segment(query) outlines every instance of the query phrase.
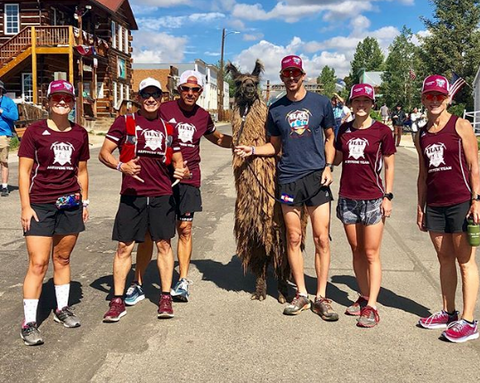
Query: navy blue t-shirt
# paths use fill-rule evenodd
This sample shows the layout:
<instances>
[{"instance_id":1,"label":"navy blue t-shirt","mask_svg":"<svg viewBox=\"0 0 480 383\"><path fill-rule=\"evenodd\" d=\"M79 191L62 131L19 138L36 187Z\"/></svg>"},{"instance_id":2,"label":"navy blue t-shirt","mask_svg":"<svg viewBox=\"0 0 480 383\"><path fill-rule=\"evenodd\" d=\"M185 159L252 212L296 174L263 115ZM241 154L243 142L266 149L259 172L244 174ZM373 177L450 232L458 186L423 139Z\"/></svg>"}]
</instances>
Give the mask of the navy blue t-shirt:
<instances>
[{"instance_id":1,"label":"navy blue t-shirt","mask_svg":"<svg viewBox=\"0 0 480 383\"><path fill-rule=\"evenodd\" d=\"M315 93L307 92L305 97L299 101L291 101L285 96L273 104L269 109L267 125L268 132L272 136L282 136L282 154L279 164L279 183L284 184L293 182L315 171L323 169L325 165L324 135L322 129L333 128L334 124L333 110L329 98Z\"/></svg>"}]
</instances>

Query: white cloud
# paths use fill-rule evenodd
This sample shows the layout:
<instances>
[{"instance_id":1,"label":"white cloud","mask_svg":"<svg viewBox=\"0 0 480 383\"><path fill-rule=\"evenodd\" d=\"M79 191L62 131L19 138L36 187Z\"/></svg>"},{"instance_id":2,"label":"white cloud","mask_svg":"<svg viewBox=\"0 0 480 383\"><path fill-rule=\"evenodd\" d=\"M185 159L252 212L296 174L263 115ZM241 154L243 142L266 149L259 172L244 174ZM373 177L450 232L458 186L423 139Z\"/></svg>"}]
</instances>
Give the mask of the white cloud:
<instances>
[{"instance_id":1,"label":"white cloud","mask_svg":"<svg viewBox=\"0 0 480 383\"><path fill-rule=\"evenodd\" d=\"M427 37L431 35L431 32L427 30L423 30L418 32L412 36L412 41L416 46L420 46L421 44L421 39Z\"/></svg>"},{"instance_id":2,"label":"white cloud","mask_svg":"<svg viewBox=\"0 0 480 383\"><path fill-rule=\"evenodd\" d=\"M139 63L166 62L181 62L184 60L184 56L187 40L185 37L178 37L165 33L157 33L140 31L134 33L133 44L134 48L133 55L134 62Z\"/></svg>"},{"instance_id":3,"label":"white cloud","mask_svg":"<svg viewBox=\"0 0 480 383\"><path fill-rule=\"evenodd\" d=\"M247 33L242 35L244 41L256 41L261 39L265 36L261 33L253 34L249 34Z\"/></svg>"},{"instance_id":4,"label":"white cloud","mask_svg":"<svg viewBox=\"0 0 480 383\"><path fill-rule=\"evenodd\" d=\"M193 1L191 0L131 0L132 5L135 7L140 7L145 5L150 6L161 8L173 7L183 5L191 5Z\"/></svg>"},{"instance_id":5,"label":"white cloud","mask_svg":"<svg viewBox=\"0 0 480 383\"><path fill-rule=\"evenodd\" d=\"M140 30L153 30L158 31L166 29L176 29L180 28L186 24L194 23L196 25L213 23L225 18L224 14L216 12L211 13L193 13L187 16L166 16L157 18L151 17L137 18L137 22Z\"/></svg>"}]
</instances>

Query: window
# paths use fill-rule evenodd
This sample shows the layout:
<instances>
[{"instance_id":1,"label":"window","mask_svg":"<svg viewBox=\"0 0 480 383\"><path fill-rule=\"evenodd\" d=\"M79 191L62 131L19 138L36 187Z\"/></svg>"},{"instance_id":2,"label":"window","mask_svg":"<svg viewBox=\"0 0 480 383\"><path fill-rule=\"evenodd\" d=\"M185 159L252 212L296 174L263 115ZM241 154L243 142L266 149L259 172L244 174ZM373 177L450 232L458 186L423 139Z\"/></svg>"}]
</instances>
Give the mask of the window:
<instances>
[{"instance_id":1,"label":"window","mask_svg":"<svg viewBox=\"0 0 480 383\"><path fill-rule=\"evenodd\" d=\"M32 73L22 73L22 98L25 102L29 103L33 103L33 84Z\"/></svg>"},{"instance_id":2,"label":"window","mask_svg":"<svg viewBox=\"0 0 480 383\"><path fill-rule=\"evenodd\" d=\"M122 51L123 49L122 39L123 35L123 29L121 25L118 25L117 42L117 46L118 50Z\"/></svg>"},{"instance_id":3,"label":"window","mask_svg":"<svg viewBox=\"0 0 480 383\"><path fill-rule=\"evenodd\" d=\"M4 13L4 26L5 24L4 30L5 34L13 35L19 33L20 29L20 23L19 4L5 4Z\"/></svg>"},{"instance_id":4,"label":"window","mask_svg":"<svg viewBox=\"0 0 480 383\"><path fill-rule=\"evenodd\" d=\"M127 78L126 69L126 60L122 58L117 57L117 74L118 78L125 79Z\"/></svg>"},{"instance_id":5,"label":"window","mask_svg":"<svg viewBox=\"0 0 480 383\"><path fill-rule=\"evenodd\" d=\"M124 52L127 54L129 54L129 42L128 38L129 36L128 29L126 28L124 28Z\"/></svg>"},{"instance_id":6,"label":"window","mask_svg":"<svg viewBox=\"0 0 480 383\"><path fill-rule=\"evenodd\" d=\"M113 20L111 23L111 30L112 42L112 46L113 48L117 48L116 30L116 24Z\"/></svg>"},{"instance_id":7,"label":"window","mask_svg":"<svg viewBox=\"0 0 480 383\"><path fill-rule=\"evenodd\" d=\"M117 105L118 101L117 86L117 82L114 81L113 84L113 105L116 110L118 107Z\"/></svg>"}]
</instances>

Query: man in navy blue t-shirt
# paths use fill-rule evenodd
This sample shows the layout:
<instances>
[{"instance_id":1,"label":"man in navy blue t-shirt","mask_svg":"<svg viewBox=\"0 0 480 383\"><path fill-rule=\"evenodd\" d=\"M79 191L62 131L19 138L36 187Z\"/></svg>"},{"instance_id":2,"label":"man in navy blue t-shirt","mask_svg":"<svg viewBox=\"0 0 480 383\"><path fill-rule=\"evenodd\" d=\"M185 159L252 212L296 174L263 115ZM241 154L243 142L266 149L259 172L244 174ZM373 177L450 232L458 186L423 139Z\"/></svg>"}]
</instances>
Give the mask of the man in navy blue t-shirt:
<instances>
[{"instance_id":1,"label":"man in navy blue t-shirt","mask_svg":"<svg viewBox=\"0 0 480 383\"><path fill-rule=\"evenodd\" d=\"M295 315L309 308L311 304L306 290L304 274L303 259L300 247L302 241L301 216L302 209L305 205L311 218L315 247L315 267L317 275L317 290L313 310L325 320L330 321L338 320L338 314L333 310L330 300L326 298L326 289L330 262L329 229L331 193L329 186L333 181L331 171L335 154L334 143L334 128L335 123L331 103L327 97L306 91L303 82L306 76L300 56L289 55L282 59L280 77L286 88L286 95L271 106L268 115L267 128L270 135L270 142L260 147L237 146L235 151L238 155L246 157L252 155L271 156L281 152L278 181L283 214L287 231L287 249L289 262L297 288L297 295L284 311L285 315Z\"/></svg>"}]
</instances>

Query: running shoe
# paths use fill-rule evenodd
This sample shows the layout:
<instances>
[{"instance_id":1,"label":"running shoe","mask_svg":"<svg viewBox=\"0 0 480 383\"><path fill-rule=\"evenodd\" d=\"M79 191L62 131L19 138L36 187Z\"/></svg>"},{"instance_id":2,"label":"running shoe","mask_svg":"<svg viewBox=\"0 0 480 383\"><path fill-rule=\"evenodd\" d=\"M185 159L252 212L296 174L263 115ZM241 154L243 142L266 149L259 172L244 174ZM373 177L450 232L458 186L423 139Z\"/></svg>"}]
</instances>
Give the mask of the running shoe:
<instances>
[{"instance_id":1,"label":"running shoe","mask_svg":"<svg viewBox=\"0 0 480 383\"><path fill-rule=\"evenodd\" d=\"M173 318L174 316L172 304L172 299L171 295L162 294L160 298L159 303L158 313L157 317L161 319L166 319Z\"/></svg>"},{"instance_id":2,"label":"running shoe","mask_svg":"<svg viewBox=\"0 0 480 383\"><path fill-rule=\"evenodd\" d=\"M78 318L73 312L72 308L65 306L60 310L56 309L54 313L54 320L58 323L63 323L64 327L71 328L79 327L81 325L79 320Z\"/></svg>"},{"instance_id":3,"label":"running shoe","mask_svg":"<svg viewBox=\"0 0 480 383\"><path fill-rule=\"evenodd\" d=\"M332 301L329 299L321 297L316 297L312 306L312 311L320 316L323 320L328 321L337 321L339 318L338 314L334 310L331 305Z\"/></svg>"},{"instance_id":4,"label":"running shoe","mask_svg":"<svg viewBox=\"0 0 480 383\"><path fill-rule=\"evenodd\" d=\"M126 293L125 300L125 304L128 306L132 306L139 302L140 301L145 299L145 295L143 290L141 286L135 283L133 283L128 289Z\"/></svg>"},{"instance_id":5,"label":"running shoe","mask_svg":"<svg viewBox=\"0 0 480 383\"><path fill-rule=\"evenodd\" d=\"M364 297L360 296L359 296L356 302L355 302L350 306L346 309L345 314L347 315L356 316L360 316L361 314L361 310L366 306L368 302Z\"/></svg>"},{"instance_id":6,"label":"running shoe","mask_svg":"<svg viewBox=\"0 0 480 383\"><path fill-rule=\"evenodd\" d=\"M110 323L114 322L118 322L127 312L125 308L125 304L122 298L116 298L112 299L109 305L109 309L105 314L103 318L103 322Z\"/></svg>"},{"instance_id":7,"label":"running shoe","mask_svg":"<svg viewBox=\"0 0 480 383\"><path fill-rule=\"evenodd\" d=\"M377 310L372 307L367 305L361 310L361 314L357 320L357 326L360 327L367 328L371 328L375 326L379 323L380 320L379 315Z\"/></svg>"},{"instance_id":8,"label":"running shoe","mask_svg":"<svg viewBox=\"0 0 480 383\"><path fill-rule=\"evenodd\" d=\"M184 302L188 302L190 293L189 292L189 286L192 282L188 280L185 278L181 278L175 285L171 291L171 296L174 298Z\"/></svg>"},{"instance_id":9,"label":"running shoe","mask_svg":"<svg viewBox=\"0 0 480 383\"><path fill-rule=\"evenodd\" d=\"M308 297L309 296L305 296L297 294L290 304L286 306L283 312L284 315L296 315L301 313L302 311L310 309L311 305L311 303Z\"/></svg>"},{"instance_id":10,"label":"running shoe","mask_svg":"<svg viewBox=\"0 0 480 383\"><path fill-rule=\"evenodd\" d=\"M4 197L10 196L9 195L9 189L7 188L2 188L1 192L1 196Z\"/></svg>"},{"instance_id":11,"label":"running shoe","mask_svg":"<svg viewBox=\"0 0 480 383\"><path fill-rule=\"evenodd\" d=\"M453 315L449 315L444 309L440 311L435 313L430 316L425 318L421 318L417 323L422 327L428 329L446 329L449 324L458 320L459 311L455 311Z\"/></svg>"},{"instance_id":12,"label":"running shoe","mask_svg":"<svg viewBox=\"0 0 480 383\"><path fill-rule=\"evenodd\" d=\"M21 334L20 332L21 337L26 345L29 346L40 345L44 343L36 322L30 322L28 323L23 323L21 329Z\"/></svg>"},{"instance_id":13,"label":"running shoe","mask_svg":"<svg viewBox=\"0 0 480 383\"><path fill-rule=\"evenodd\" d=\"M478 322L474 320L474 324L471 324L466 321L462 319L450 323L445 331L443 331L442 336L451 342L460 343L479 338L478 327Z\"/></svg>"}]
</instances>

